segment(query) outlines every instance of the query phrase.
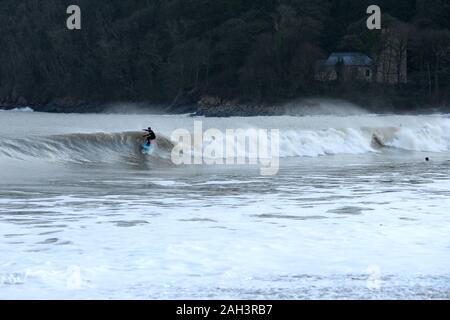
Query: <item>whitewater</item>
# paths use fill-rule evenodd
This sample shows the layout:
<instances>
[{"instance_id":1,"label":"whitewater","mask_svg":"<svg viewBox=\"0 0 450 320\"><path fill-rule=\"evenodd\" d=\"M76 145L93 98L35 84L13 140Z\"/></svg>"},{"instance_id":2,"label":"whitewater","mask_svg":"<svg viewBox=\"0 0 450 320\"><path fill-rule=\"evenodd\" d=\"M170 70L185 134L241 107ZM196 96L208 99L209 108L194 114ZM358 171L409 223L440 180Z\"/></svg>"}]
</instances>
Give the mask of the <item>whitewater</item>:
<instances>
[{"instance_id":1,"label":"whitewater","mask_svg":"<svg viewBox=\"0 0 450 320\"><path fill-rule=\"evenodd\" d=\"M372 114L207 118L184 115L66 114L39 113L28 110L0 111L0 299L272 299L450 299L450 116L441 114L427 115L378 115ZM278 129L280 133L280 170L276 176L261 176L258 167L253 165L174 165L169 157L176 142L171 139L172 131L182 128L193 133L194 121L202 121L203 129ZM144 127L152 126L158 136L156 152L144 156L140 151Z\"/></svg>"}]
</instances>

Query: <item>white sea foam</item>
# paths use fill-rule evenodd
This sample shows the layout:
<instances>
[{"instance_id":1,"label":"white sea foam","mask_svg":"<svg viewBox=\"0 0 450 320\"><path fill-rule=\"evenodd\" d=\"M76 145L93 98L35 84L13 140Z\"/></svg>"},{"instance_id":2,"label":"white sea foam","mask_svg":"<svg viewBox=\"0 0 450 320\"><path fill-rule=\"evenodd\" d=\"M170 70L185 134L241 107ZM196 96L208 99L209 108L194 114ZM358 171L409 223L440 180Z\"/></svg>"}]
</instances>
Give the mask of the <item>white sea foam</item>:
<instances>
[{"instance_id":1,"label":"white sea foam","mask_svg":"<svg viewBox=\"0 0 450 320\"><path fill-rule=\"evenodd\" d=\"M122 161L141 137L135 132L150 122L160 136L168 137L173 129L192 126L193 119L179 116L153 117L109 115L57 115L6 112L0 115L1 170L0 175L0 299L203 299L349 299L448 299L450 290L449 216L450 198L449 157L449 119L444 116L258 117L254 118L204 119L206 128L280 128L282 160L279 175L264 178L247 167L106 166L107 161ZM65 162L77 157L91 161L75 165ZM427 163L422 153L410 151L436 152ZM103 165L91 166L93 161Z\"/></svg>"},{"instance_id":2,"label":"white sea foam","mask_svg":"<svg viewBox=\"0 0 450 320\"><path fill-rule=\"evenodd\" d=\"M9 110L4 109L0 109L0 113L1 111L6 112L34 112L34 110L32 108L28 107L17 107L19 108L7 109Z\"/></svg>"},{"instance_id":3,"label":"white sea foam","mask_svg":"<svg viewBox=\"0 0 450 320\"><path fill-rule=\"evenodd\" d=\"M358 154L382 152L386 146L400 151L405 150L424 152L445 152L450 150L450 120L445 119L431 123L425 122L409 126L393 126L369 127L370 123L366 123L365 126L341 128L338 123L333 127L324 129L320 128L316 129L289 128L280 130L280 157L312 157L345 154ZM121 133L90 133L42 136L27 138L5 138L0 141L0 155L20 159L32 158L77 162L134 162L143 160L140 154L141 134L137 132L125 132ZM171 142L160 133L158 140L158 147L154 157L158 157L168 159L172 147L175 142ZM234 154L242 152L248 156L248 145L242 145L236 144ZM202 151L200 150L193 150L193 154Z\"/></svg>"}]
</instances>

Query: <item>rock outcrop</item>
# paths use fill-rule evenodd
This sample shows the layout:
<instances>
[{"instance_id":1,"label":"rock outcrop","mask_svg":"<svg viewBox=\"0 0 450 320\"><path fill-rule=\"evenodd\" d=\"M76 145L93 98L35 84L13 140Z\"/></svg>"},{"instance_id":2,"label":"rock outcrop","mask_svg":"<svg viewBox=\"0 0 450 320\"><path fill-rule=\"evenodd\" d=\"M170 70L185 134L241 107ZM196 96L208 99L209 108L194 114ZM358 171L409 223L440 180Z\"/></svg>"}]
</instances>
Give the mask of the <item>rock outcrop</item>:
<instances>
[{"instance_id":1,"label":"rock outcrop","mask_svg":"<svg viewBox=\"0 0 450 320\"><path fill-rule=\"evenodd\" d=\"M197 109L194 115L212 117L248 116L269 115L280 115L284 113L284 109L283 107L266 104L243 103L236 100L226 100L218 97L204 96L197 104Z\"/></svg>"}]
</instances>

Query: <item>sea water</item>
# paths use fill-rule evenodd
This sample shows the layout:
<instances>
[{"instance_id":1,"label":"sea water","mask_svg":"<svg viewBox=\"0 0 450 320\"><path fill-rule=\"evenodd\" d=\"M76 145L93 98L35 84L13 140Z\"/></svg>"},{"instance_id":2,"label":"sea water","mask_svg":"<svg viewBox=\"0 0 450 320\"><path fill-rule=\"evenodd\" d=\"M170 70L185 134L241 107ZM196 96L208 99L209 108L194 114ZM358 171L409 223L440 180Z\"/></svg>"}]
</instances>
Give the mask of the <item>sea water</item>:
<instances>
[{"instance_id":1,"label":"sea water","mask_svg":"<svg viewBox=\"0 0 450 320\"><path fill-rule=\"evenodd\" d=\"M223 118L194 118L187 116L50 114L31 112L0 112L0 299L156 299L446 299L450 298L450 118L445 115L378 115ZM280 129L280 170L276 176L262 176L256 166L195 165L177 166L170 162L171 131L181 128L192 130L194 121L203 121L204 128L233 129L243 128ZM157 153L147 157L138 152L143 133L138 131L151 125L159 137ZM383 144L373 144L374 134Z\"/></svg>"}]
</instances>

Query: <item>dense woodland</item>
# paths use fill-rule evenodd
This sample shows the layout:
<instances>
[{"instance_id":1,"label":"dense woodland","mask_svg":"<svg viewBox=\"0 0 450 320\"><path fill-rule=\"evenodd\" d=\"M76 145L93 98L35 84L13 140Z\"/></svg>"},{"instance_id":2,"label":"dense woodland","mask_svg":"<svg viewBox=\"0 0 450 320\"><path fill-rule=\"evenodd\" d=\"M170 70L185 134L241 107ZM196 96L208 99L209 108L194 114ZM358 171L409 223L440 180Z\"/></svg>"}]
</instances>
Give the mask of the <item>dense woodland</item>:
<instances>
[{"instance_id":1,"label":"dense woodland","mask_svg":"<svg viewBox=\"0 0 450 320\"><path fill-rule=\"evenodd\" d=\"M404 92L429 103L442 103L447 100L450 89L450 0L173 0L19 0L0 0L0 102L4 105L10 103L28 104L73 103L105 103L117 101L146 102L176 106L181 104L194 103L206 95L245 101L278 101L311 96L345 96L356 92L389 93L401 96ZM380 32L366 30L367 7L375 3L382 8L384 28L388 22L408 35L408 84L380 88L379 84L324 85L314 81L314 68L317 60L326 58L333 51L360 51L370 55L377 45ZM71 4L78 4L82 11L82 31L69 31L66 27L66 7Z\"/></svg>"}]
</instances>

